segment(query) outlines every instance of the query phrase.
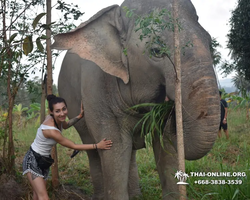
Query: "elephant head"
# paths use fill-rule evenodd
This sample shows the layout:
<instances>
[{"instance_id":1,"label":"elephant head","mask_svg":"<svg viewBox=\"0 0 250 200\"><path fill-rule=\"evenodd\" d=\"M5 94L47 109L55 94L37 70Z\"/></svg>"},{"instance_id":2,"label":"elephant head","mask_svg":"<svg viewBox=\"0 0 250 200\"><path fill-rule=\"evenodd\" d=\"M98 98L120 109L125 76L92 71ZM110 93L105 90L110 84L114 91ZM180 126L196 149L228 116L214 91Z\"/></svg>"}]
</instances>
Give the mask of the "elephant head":
<instances>
[{"instance_id":1,"label":"elephant head","mask_svg":"<svg viewBox=\"0 0 250 200\"><path fill-rule=\"evenodd\" d=\"M170 11L172 10L172 0L159 0L155 1L147 0L126 0L121 6L113 5L102 10L75 29L70 32L55 36L55 42L52 47L57 49L66 50L78 54L81 58L92 61L97 65L105 72L122 80L124 85L128 85L132 86L132 97L126 101L128 105L133 105L137 103L163 101L165 96L174 101L175 99L175 70L173 64L173 54L170 57L163 55L161 57L154 55L150 57L149 52L155 52L159 47L156 45L152 46L150 50L143 54L146 41L140 42L138 32L135 32L134 18L128 18L122 8L124 6L134 10L135 13L142 16L154 10L160 9L163 7ZM219 120L219 96L210 51L210 45L211 39L209 35L201 26L198 22L198 18L195 9L190 0L179 0L179 18L183 28L180 32L180 41L183 46L190 40L194 47L187 48L181 57L182 79L183 124L184 130L185 152L186 159L198 159L205 155L212 147L217 135L218 124ZM173 32L166 30L161 33L161 37L173 52L174 47L173 40ZM128 54L123 53L125 48ZM174 133L171 138L176 138Z\"/></svg>"}]
</instances>

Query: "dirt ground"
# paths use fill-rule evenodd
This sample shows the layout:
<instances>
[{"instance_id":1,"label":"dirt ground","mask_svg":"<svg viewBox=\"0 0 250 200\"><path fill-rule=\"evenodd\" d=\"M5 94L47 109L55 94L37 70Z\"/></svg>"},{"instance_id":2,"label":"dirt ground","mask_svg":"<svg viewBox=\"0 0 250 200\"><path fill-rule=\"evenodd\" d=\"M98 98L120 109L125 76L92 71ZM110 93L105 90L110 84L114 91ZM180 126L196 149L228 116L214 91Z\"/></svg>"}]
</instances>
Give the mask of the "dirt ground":
<instances>
[{"instance_id":1,"label":"dirt ground","mask_svg":"<svg viewBox=\"0 0 250 200\"><path fill-rule=\"evenodd\" d=\"M11 176L7 176L6 174L2 174L0 177L0 200L32 200L32 191L28 181L25 176L20 180L16 180L15 177ZM49 191L52 190L48 188L50 196L51 196L51 200L90 200L91 198L87 196L80 189L74 188L71 186L62 186L62 185L55 191Z\"/></svg>"},{"instance_id":2,"label":"dirt ground","mask_svg":"<svg viewBox=\"0 0 250 200\"><path fill-rule=\"evenodd\" d=\"M22 175L21 168L20 169L16 168L17 172L18 175L16 177L5 174L2 171L3 167L1 157L0 160L0 200L32 200L32 189L28 181L27 177ZM47 188L50 198L50 200L91 200L91 197L87 195L81 189L68 185L60 185L58 189L54 190L52 188L51 184L51 180L47 180ZM16 157L16 163L20 168L22 161L22 157Z\"/></svg>"}]
</instances>

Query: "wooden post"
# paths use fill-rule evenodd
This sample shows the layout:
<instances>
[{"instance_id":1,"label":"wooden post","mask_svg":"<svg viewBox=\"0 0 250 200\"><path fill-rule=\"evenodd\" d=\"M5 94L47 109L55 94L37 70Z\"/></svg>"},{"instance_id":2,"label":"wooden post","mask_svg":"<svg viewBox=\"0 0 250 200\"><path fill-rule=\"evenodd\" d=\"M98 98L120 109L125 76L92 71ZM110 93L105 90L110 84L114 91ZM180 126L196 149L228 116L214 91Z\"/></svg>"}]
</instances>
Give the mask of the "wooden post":
<instances>
[{"instance_id":1,"label":"wooden post","mask_svg":"<svg viewBox=\"0 0 250 200\"><path fill-rule=\"evenodd\" d=\"M181 66L180 45L179 35L178 18L178 4L179 6L178 0L174 0L173 7L173 13L175 22L174 25L174 46L175 50L174 55L174 62L176 70L176 74L175 93L175 104L176 118L177 138L177 143L178 163L178 170L180 170L185 173L185 157L184 146L183 129L182 108L182 103L181 82ZM186 186L180 184L179 187L180 196L180 200L182 200L186 199Z\"/></svg>"},{"instance_id":2,"label":"wooden post","mask_svg":"<svg viewBox=\"0 0 250 200\"><path fill-rule=\"evenodd\" d=\"M53 93L52 88L53 83L52 74L52 61L51 42L51 31L50 29L46 29L46 35L47 37L46 42L47 60L47 90L48 94L52 94ZM52 185L54 189L58 187L59 185L59 179L58 166L57 151L56 144L52 149L52 150L51 154L55 162L54 163L51 168L52 172ZM46 4L47 12L46 23L47 25L51 24L51 0L47 0L47 6Z\"/></svg>"}]
</instances>

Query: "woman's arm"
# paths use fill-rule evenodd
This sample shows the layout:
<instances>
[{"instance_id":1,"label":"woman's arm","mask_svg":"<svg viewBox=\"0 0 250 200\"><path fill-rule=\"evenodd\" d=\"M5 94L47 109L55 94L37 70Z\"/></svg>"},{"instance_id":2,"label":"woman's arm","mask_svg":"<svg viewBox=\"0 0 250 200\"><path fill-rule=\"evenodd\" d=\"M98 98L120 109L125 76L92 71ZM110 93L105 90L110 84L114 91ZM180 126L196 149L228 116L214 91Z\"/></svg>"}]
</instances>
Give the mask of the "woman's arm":
<instances>
[{"instance_id":1,"label":"woman's arm","mask_svg":"<svg viewBox=\"0 0 250 200\"><path fill-rule=\"evenodd\" d=\"M66 122L67 121L63 122L62 128L63 126L63 129L67 129L79 121L84 115L84 111L82 101L81 103L81 111L79 115L73 118Z\"/></svg>"},{"instance_id":2,"label":"woman's arm","mask_svg":"<svg viewBox=\"0 0 250 200\"><path fill-rule=\"evenodd\" d=\"M64 128L62 129L67 129L79 121L83 116L84 115L80 114L79 115L73 118L66 122L67 121L64 121L62 127Z\"/></svg>"},{"instance_id":3,"label":"woman's arm","mask_svg":"<svg viewBox=\"0 0 250 200\"><path fill-rule=\"evenodd\" d=\"M113 145L112 144L111 140L108 140L104 139L98 143L96 144L76 144L70 140L62 136L60 132L56 130L47 130L46 133L44 132L47 138L48 137L53 139L57 142L63 146L73 149L79 150L83 150L100 149L111 149L109 148Z\"/></svg>"}]
</instances>

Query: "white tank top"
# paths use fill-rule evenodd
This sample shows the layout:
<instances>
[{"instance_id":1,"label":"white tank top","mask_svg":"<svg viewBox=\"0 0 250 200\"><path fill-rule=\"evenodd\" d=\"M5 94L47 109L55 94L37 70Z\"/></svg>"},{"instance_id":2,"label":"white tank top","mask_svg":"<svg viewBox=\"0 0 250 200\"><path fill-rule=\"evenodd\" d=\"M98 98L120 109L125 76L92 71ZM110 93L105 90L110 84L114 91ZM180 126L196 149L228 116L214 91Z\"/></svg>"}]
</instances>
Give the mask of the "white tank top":
<instances>
[{"instance_id":1,"label":"white tank top","mask_svg":"<svg viewBox=\"0 0 250 200\"><path fill-rule=\"evenodd\" d=\"M57 143L54 139L44 137L42 130L46 130L51 129L57 130L61 133L62 132L58 129L52 126L48 126L48 125L41 124L37 131L36 137L31 145L32 149L36 152L42 155L47 156L51 154L51 150L53 146Z\"/></svg>"}]
</instances>

